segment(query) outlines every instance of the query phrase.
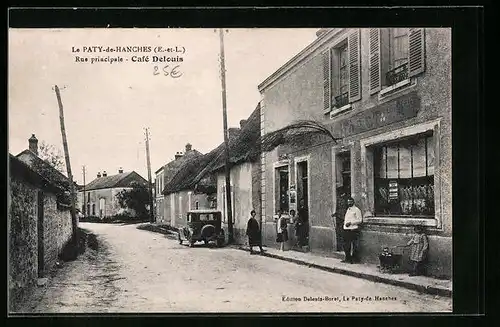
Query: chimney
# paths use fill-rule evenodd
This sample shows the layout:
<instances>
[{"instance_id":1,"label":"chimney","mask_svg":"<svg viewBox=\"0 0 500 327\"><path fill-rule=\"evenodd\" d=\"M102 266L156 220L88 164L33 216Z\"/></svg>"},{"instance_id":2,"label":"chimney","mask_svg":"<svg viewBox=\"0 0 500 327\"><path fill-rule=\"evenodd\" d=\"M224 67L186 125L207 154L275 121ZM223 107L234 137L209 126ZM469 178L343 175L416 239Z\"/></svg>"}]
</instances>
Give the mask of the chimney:
<instances>
[{"instance_id":1,"label":"chimney","mask_svg":"<svg viewBox=\"0 0 500 327\"><path fill-rule=\"evenodd\" d=\"M35 134L31 134L33 135L29 138L29 150L38 155L38 140L35 136Z\"/></svg>"},{"instance_id":2,"label":"chimney","mask_svg":"<svg viewBox=\"0 0 500 327\"><path fill-rule=\"evenodd\" d=\"M192 150L192 145L189 143L187 143L185 147L185 151L186 153Z\"/></svg>"},{"instance_id":3,"label":"chimney","mask_svg":"<svg viewBox=\"0 0 500 327\"><path fill-rule=\"evenodd\" d=\"M123 173L123 169L121 166L118 171L119 174L122 174Z\"/></svg>"},{"instance_id":4,"label":"chimney","mask_svg":"<svg viewBox=\"0 0 500 327\"><path fill-rule=\"evenodd\" d=\"M106 177L107 176L107 172L105 170L104 172L103 170L102 177Z\"/></svg>"},{"instance_id":5,"label":"chimney","mask_svg":"<svg viewBox=\"0 0 500 327\"><path fill-rule=\"evenodd\" d=\"M100 178L101 177L101 173L99 171L97 174L97 178Z\"/></svg>"},{"instance_id":6,"label":"chimney","mask_svg":"<svg viewBox=\"0 0 500 327\"><path fill-rule=\"evenodd\" d=\"M240 120L240 128L243 129L243 128L247 122L247 120L243 119L244 120Z\"/></svg>"},{"instance_id":7,"label":"chimney","mask_svg":"<svg viewBox=\"0 0 500 327\"><path fill-rule=\"evenodd\" d=\"M176 160L178 160L183 157L183 153L181 152L176 152L175 159Z\"/></svg>"}]
</instances>

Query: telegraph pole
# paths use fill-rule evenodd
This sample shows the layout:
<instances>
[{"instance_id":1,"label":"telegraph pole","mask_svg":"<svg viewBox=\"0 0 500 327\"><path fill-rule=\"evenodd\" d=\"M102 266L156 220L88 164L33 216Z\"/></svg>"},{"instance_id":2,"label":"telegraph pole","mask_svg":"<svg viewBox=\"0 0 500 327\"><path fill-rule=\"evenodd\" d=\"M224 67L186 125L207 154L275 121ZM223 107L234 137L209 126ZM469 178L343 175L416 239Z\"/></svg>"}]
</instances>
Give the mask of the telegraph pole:
<instances>
[{"instance_id":1,"label":"telegraph pole","mask_svg":"<svg viewBox=\"0 0 500 327\"><path fill-rule=\"evenodd\" d=\"M63 145L65 156L65 160L70 187L71 197L71 206L72 228L72 240L75 246L78 244L77 237L78 219L76 215L75 204L75 191L70 163L70 159L69 152L66 135L64 120L63 106L60 94L60 91L57 85L54 87L58 103L59 108L60 120L60 125L62 137Z\"/></svg>"},{"instance_id":2,"label":"telegraph pole","mask_svg":"<svg viewBox=\"0 0 500 327\"><path fill-rule=\"evenodd\" d=\"M153 201L152 188L152 184L151 167L150 162L149 141L149 129L145 127L146 141L146 148L147 162L148 178L148 182L150 209L150 217L151 223L154 223Z\"/></svg>"},{"instance_id":3,"label":"telegraph pole","mask_svg":"<svg viewBox=\"0 0 500 327\"><path fill-rule=\"evenodd\" d=\"M229 244L233 243L233 230L232 211L230 179L230 162L229 145L228 134L227 119L226 96L225 66L223 29L219 29L220 43L221 76L222 95L223 123L223 129L225 149L225 168L226 190L227 215L228 219L228 242Z\"/></svg>"},{"instance_id":4,"label":"telegraph pole","mask_svg":"<svg viewBox=\"0 0 500 327\"><path fill-rule=\"evenodd\" d=\"M85 181L86 175L86 168L84 164L83 166L83 200L83 206L82 210L83 212L83 216L86 217L86 205L85 201L86 193L85 187L86 183Z\"/></svg>"}]
</instances>

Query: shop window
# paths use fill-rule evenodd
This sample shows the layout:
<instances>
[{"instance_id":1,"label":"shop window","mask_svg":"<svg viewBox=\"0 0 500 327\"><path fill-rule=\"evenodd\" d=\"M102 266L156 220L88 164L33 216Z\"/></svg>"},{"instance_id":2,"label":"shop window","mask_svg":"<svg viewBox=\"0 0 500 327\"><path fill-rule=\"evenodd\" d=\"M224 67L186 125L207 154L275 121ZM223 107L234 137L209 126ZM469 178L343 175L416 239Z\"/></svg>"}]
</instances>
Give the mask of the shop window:
<instances>
[{"instance_id":1,"label":"shop window","mask_svg":"<svg viewBox=\"0 0 500 327\"><path fill-rule=\"evenodd\" d=\"M275 169L275 213L279 210L285 214L289 212L289 170L288 166L282 166Z\"/></svg>"},{"instance_id":2,"label":"shop window","mask_svg":"<svg viewBox=\"0 0 500 327\"><path fill-rule=\"evenodd\" d=\"M381 145L374 147L374 164L375 216L392 216L425 217L434 218L434 145L432 133L426 133L418 136Z\"/></svg>"}]
</instances>

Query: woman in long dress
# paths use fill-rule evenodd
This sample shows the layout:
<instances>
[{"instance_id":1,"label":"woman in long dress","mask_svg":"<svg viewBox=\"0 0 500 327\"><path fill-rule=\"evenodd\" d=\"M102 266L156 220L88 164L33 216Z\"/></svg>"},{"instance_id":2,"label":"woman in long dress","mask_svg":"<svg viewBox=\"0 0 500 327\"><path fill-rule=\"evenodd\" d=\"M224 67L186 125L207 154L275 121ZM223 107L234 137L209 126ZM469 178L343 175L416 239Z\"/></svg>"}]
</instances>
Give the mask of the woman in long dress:
<instances>
[{"instance_id":1,"label":"woman in long dress","mask_svg":"<svg viewBox=\"0 0 500 327\"><path fill-rule=\"evenodd\" d=\"M258 221L255 219L256 214L255 210L251 210L250 217L248 221L247 226L246 234L248 237L249 242L250 254L254 254L253 248L254 246L258 246L262 255L263 252L261 238L261 233Z\"/></svg>"}]
</instances>

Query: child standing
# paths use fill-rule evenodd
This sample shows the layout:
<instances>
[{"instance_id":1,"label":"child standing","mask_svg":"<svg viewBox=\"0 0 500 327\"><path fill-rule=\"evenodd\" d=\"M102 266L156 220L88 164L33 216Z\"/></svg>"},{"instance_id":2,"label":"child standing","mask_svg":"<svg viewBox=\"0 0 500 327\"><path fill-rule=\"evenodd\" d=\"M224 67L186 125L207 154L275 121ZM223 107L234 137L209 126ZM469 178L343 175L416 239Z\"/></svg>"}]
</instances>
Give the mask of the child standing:
<instances>
[{"instance_id":1,"label":"child standing","mask_svg":"<svg viewBox=\"0 0 500 327\"><path fill-rule=\"evenodd\" d=\"M410 248L410 259L412 263L413 267L413 271L408 275L413 276L424 275L424 263L427 258L429 246L427 235L426 235L422 226L415 226L415 234L407 244Z\"/></svg>"},{"instance_id":2,"label":"child standing","mask_svg":"<svg viewBox=\"0 0 500 327\"><path fill-rule=\"evenodd\" d=\"M282 217L282 215L281 211L278 211L277 230L277 237L276 241L281 244L280 245L280 249L281 251L285 251L285 244L288 240L287 222L285 218Z\"/></svg>"}]
</instances>

